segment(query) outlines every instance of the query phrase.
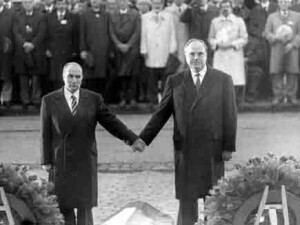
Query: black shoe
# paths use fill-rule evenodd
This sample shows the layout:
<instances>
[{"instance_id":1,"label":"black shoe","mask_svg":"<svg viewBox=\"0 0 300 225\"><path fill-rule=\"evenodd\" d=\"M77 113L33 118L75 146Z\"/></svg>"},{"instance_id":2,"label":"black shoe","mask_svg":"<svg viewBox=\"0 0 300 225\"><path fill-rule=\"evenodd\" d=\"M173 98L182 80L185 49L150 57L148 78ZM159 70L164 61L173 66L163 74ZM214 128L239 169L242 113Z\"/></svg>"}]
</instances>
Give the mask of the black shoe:
<instances>
[{"instance_id":1,"label":"black shoe","mask_svg":"<svg viewBox=\"0 0 300 225\"><path fill-rule=\"evenodd\" d=\"M27 111L29 107L30 104L28 103L22 103L22 110Z\"/></svg>"}]
</instances>

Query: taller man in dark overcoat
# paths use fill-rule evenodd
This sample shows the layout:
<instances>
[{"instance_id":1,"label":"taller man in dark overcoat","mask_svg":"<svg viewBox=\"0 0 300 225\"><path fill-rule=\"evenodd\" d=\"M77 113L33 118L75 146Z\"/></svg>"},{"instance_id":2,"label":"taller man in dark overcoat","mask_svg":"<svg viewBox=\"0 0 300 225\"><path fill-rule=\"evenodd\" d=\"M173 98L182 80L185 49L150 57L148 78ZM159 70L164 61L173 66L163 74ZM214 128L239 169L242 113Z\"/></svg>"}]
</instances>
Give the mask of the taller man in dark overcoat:
<instances>
[{"instance_id":1,"label":"taller man in dark overcoat","mask_svg":"<svg viewBox=\"0 0 300 225\"><path fill-rule=\"evenodd\" d=\"M198 207L197 202L198 198L205 198L213 184L224 175L224 161L229 160L233 151L235 151L236 133L237 118L234 88L231 76L220 71L207 66L207 48L205 44L202 40L192 39L185 45L185 53L188 69L171 76L168 78L160 106L141 133L140 137L148 146L152 142L172 114L174 118L174 131L173 138L175 154L175 175L176 197L180 202L178 224L183 225L194 225L198 218Z\"/></svg>"},{"instance_id":2,"label":"taller man in dark overcoat","mask_svg":"<svg viewBox=\"0 0 300 225\"><path fill-rule=\"evenodd\" d=\"M83 76L82 69L80 65L74 62L66 64L63 70L64 87L45 96L42 101L41 112L41 143L42 163L45 169L51 172L50 180L54 181L54 192L57 196L60 209L65 219L65 225L93 225L92 211L92 207L96 207L98 198L97 193L98 189L97 172L97 146L95 134L96 125L99 123L114 136L130 145L141 142L136 135L123 124L108 108L104 103L102 96L100 94L81 88L80 88ZM74 208L77 208L77 219L74 212Z\"/></svg>"}]
</instances>

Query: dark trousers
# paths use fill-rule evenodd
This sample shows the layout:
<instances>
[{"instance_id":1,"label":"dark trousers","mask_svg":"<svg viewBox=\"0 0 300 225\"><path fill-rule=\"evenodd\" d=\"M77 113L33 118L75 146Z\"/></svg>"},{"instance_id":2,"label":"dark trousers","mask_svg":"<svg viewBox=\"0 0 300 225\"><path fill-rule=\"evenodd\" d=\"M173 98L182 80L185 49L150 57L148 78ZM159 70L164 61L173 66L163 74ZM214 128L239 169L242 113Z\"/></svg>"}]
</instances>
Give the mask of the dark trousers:
<instances>
[{"instance_id":1,"label":"dark trousers","mask_svg":"<svg viewBox=\"0 0 300 225\"><path fill-rule=\"evenodd\" d=\"M20 75L20 95L22 103L23 104L29 104L31 103L36 104L40 104L41 98L40 78L39 76L35 75Z\"/></svg>"},{"instance_id":2,"label":"dark trousers","mask_svg":"<svg viewBox=\"0 0 300 225\"><path fill-rule=\"evenodd\" d=\"M284 83L284 74L273 74L272 77L272 87L274 98L280 100L284 98L285 97L287 97L291 99L296 99L296 95L298 88L298 76L295 74L287 74L286 77L286 86Z\"/></svg>"},{"instance_id":3,"label":"dark trousers","mask_svg":"<svg viewBox=\"0 0 300 225\"><path fill-rule=\"evenodd\" d=\"M121 76L123 77L119 77L120 87L120 98L122 102L122 100L129 101L135 99L136 95L136 84L135 80L133 76Z\"/></svg>"},{"instance_id":4,"label":"dark trousers","mask_svg":"<svg viewBox=\"0 0 300 225\"><path fill-rule=\"evenodd\" d=\"M165 68L148 68L149 73L148 76L148 83L149 99L152 104L157 104L158 102L158 94L160 90L163 90L166 78L164 72L165 72ZM160 87L158 87L158 81L161 80L162 86Z\"/></svg>"},{"instance_id":5,"label":"dark trousers","mask_svg":"<svg viewBox=\"0 0 300 225\"><path fill-rule=\"evenodd\" d=\"M75 214L75 210L73 209L60 209L60 210L64 217L65 221L65 225L93 225L93 221L92 208L77 208L77 217Z\"/></svg>"},{"instance_id":6,"label":"dark trousers","mask_svg":"<svg viewBox=\"0 0 300 225\"><path fill-rule=\"evenodd\" d=\"M179 200L179 208L177 225L194 225L198 220L198 199L186 200L181 200L183 199Z\"/></svg>"}]
</instances>

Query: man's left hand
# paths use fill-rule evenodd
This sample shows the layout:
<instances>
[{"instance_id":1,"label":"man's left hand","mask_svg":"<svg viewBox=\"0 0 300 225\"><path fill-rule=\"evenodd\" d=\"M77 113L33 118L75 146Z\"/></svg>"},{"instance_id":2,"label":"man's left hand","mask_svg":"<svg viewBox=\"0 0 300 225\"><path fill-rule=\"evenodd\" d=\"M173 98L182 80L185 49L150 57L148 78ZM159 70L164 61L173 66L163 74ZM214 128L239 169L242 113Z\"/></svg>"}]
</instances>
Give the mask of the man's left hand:
<instances>
[{"instance_id":1,"label":"man's left hand","mask_svg":"<svg viewBox=\"0 0 300 225\"><path fill-rule=\"evenodd\" d=\"M232 152L228 151L223 151L222 154L222 160L225 161L229 161L232 157Z\"/></svg>"},{"instance_id":2,"label":"man's left hand","mask_svg":"<svg viewBox=\"0 0 300 225\"><path fill-rule=\"evenodd\" d=\"M140 152L143 152L146 146L145 142L141 139L139 138L133 143L132 148L132 149L135 153L136 151Z\"/></svg>"}]
</instances>

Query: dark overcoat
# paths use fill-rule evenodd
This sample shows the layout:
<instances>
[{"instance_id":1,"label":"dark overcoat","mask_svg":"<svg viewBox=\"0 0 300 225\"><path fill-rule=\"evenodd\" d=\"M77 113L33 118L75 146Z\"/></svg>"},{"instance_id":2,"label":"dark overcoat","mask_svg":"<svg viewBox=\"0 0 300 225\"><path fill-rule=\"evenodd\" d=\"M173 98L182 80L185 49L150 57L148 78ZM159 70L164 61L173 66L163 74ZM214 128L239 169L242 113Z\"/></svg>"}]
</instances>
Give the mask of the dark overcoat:
<instances>
[{"instance_id":1,"label":"dark overcoat","mask_svg":"<svg viewBox=\"0 0 300 225\"><path fill-rule=\"evenodd\" d=\"M46 21L44 16L39 10L34 10L32 16L27 16L25 10L21 10L20 12L16 14L17 17L16 22L13 26L13 31L15 39L15 72L18 74L23 74L27 72L31 74L40 75L45 75L47 70L46 63L45 47L46 25ZM33 51L28 56L23 50L23 46L25 42L29 42L33 43L34 47ZM32 62L30 68L26 67L26 57L31 59Z\"/></svg>"},{"instance_id":2,"label":"dark overcoat","mask_svg":"<svg viewBox=\"0 0 300 225\"><path fill-rule=\"evenodd\" d=\"M61 208L87 208L97 206L97 145L95 135L96 126L98 122L113 135L131 145L138 137L113 115L103 102L101 95L85 89L80 89L79 102L77 108L77 113L73 116L64 95L63 88L45 96L42 101L41 114L41 128L42 164L49 164L54 165L54 177L55 193L58 197L58 201Z\"/></svg>"},{"instance_id":3,"label":"dark overcoat","mask_svg":"<svg viewBox=\"0 0 300 225\"><path fill-rule=\"evenodd\" d=\"M14 44L13 36L12 27L14 19L13 13L10 9L4 8L2 12L0 14L0 80L10 80L11 78L11 71L12 63L13 57L12 59L13 53L13 42ZM4 51L4 45L8 46L5 53Z\"/></svg>"},{"instance_id":4,"label":"dark overcoat","mask_svg":"<svg viewBox=\"0 0 300 225\"><path fill-rule=\"evenodd\" d=\"M130 47L128 52L124 53L122 52L116 47L116 66L117 72L119 76L137 75L139 72L139 63L137 63L139 59L139 53L140 31L140 16L137 10L133 9L128 9L128 13L122 14L117 9L111 16L111 20L110 32L113 43L114 41L115 47L119 43L128 44Z\"/></svg>"},{"instance_id":5,"label":"dark overcoat","mask_svg":"<svg viewBox=\"0 0 300 225\"><path fill-rule=\"evenodd\" d=\"M201 85L199 92L197 92L189 70L184 71L169 77L167 81L163 97L159 108L139 136L149 145L159 132L172 114L174 118L174 132L173 137L175 153L175 175L176 197L179 199L193 199L202 198L207 195L209 190L218 179L224 175L224 163L222 160L222 153L224 150L229 151L235 151L236 130L237 120L234 90L232 80L230 76L220 71L209 68Z\"/></svg>"},{"instance_id":6,"label":"dark overcoat","mask_svg":"<svg viewBox=\"0 0 300 225\"><path fill-rule=\"evenodd\" d=\"M92 56L94 61L93 66L89 66L85 67L86 71L85 78L89 79L90 78L106 78L106 69L108 57L108 53L110 45L109 22L109 13L101 10L99 14L94 13L92 9L88 9L81 14L80 21L80 51L88 51Z\"/></svg>"},{"instance_id":7,"label":"dark overcoat","mask_svg":"<svg viewBox=\"0 0 300 225\"><path fill-rule=\"evenodd\" d=\"M79 45L78 39L79 33L79 19L77 15L70 13L72 12L66 11L63 19L61 20L58 19L57 12L55 9L52 13L47 15L47 44L46 48L51 51L52 56L50 62L50 74L49 78L52 80L61 80L62 70L63 66L74 57L78 53Z\"/></svg>"}]
</instances>

